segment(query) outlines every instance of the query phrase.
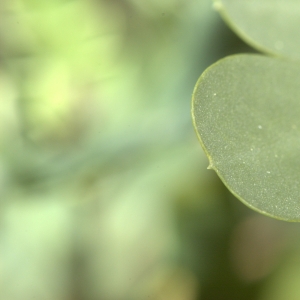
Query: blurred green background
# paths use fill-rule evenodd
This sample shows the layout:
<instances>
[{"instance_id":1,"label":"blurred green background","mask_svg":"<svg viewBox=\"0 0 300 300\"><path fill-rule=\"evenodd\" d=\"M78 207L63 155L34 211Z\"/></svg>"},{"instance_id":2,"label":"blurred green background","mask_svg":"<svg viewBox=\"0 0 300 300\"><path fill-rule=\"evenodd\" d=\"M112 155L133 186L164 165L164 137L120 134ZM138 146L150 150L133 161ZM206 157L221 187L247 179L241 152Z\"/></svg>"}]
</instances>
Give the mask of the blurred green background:
<instances>
[{"instance_id":1,"label":"blurred green background","mask_svg":"<svg viewBox=\"0 0 300 300\"><path fill-rule=\"evenodd\" d=\"M252 51L228 29L213 9L209 0L0 0L0 193L1 204L0 225L0 300L163 300L234 299L289 300L300 299L300 270L299 225L273 220L251 211L230 195L213 171L206 169L208 163L193 130L190 114L190 100L194 85L203 70L218 59L232 53Z\"/></svg>"}]
</instances>

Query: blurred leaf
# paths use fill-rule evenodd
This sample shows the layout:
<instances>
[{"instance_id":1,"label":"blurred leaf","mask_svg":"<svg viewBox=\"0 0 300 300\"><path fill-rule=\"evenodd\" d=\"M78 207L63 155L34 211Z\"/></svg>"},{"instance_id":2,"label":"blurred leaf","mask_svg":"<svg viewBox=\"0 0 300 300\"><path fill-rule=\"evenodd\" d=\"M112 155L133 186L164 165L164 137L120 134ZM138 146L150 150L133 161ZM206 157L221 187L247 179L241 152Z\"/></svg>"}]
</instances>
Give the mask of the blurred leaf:
<instances>
[{"instance_id":1,"label":"blurred leaf","mask_svg":"<svg viewBox=\"0 0 300 300\"><path fill-rule=\"evenodd\" d=\"M211 66L200 78L196 86L193 97L193 120L201 143L210 161L210 168L214 169L222 180L232 193L248 206L264 214L281 219L293 221L300 221L300 204L299 199L300 187L300 163L299 159L300 141L299 136L300 132L299 71L299 65L283 60L256 55L236 55L224 59Z\"/></svg>"},{"instance_id":2,"label":"blurred leaf","mask_svg":"<svg viewBox=\"0 0 300 300\"><path fill-rule=\"evenodd\" d=\"M1 243L0 254L1 271L4 275L1 279L1 288L0 299L16 300L21 299L28 300L33 298L44 299L51 299L64 300L70 292L70 283L71 277L69 272L70 266L70 257L72 253L72 243L71 239L72 225L72 219L69 208L61 204L61 200L62 196L54 192L45 196L43 194L27 197L27 201L23 202L17 194L11 197L11 205L6 207L5 213L2 215L1 222L2 228L0 234ZM18 282L17 287L14 282ZM20 197L24 198L24 194Z\"/></svg>"},{"instance_id":3,"label":"blurred leaf","mask_svg":"<svg viewBox=\"0 0 300 300\"><path fill-rule=\"evenodd\" d=\"M296 58L300 58L299 50L300 46L300 38L294 38L299 36L298 30L300 26L300 6L298 1L290 0L256 0L248 1L226 0L215 0L214 6L220 13L228 25L245 41L258 50L269 53L282 55Z\"/></svg>"},{"instance_id":4,"label":"blurred leaf","mask_svg":"<svg viewBox=\"0 0 300 300\"><path fill-rule=\"evenodd\" d=\"M300 298L300 289L299 289L300 271L299 248L294 251L290 251L286 257L281 267L270 279L266 284L263 289L259 300L295 300Z\"/></svg>"}]
</instances>

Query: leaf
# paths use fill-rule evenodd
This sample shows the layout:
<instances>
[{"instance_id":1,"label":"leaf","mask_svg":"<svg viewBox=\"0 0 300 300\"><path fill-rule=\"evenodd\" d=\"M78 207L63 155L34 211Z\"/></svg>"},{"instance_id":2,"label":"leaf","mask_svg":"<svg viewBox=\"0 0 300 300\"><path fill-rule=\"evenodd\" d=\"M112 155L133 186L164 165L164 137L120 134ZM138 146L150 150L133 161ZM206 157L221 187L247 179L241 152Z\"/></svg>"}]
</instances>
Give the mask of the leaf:
<instances>
[{"instance_id":1,"label":"leaf","mask_svg":"<svg viewBox=\"0 0 300 300\"><path fill-rule=\"evenodd\" d=\"M231 56L221 60L210 67L204 72L198 81L194 91L192 105L192 118L201 144L209 159L210 168L214 169L225 184L235 196L251 208L264 214L285 220L294 221L300 221L300 76L300 65L281 59L252 54L243 54Z\"/></svg>"},{"instance_id":2,"label":"leaf","mask_svg":"<svg viewBox=\"0 0 300 300\"><path fill-rule=\"evenodd\" d=\"M300 41L299 37L300 19L300 5L299 1L291 0L251 0L246 1L236 0L214 0L214 6L219 12L225 21L232 29L235 33L239 35L242 39L255 48L261 51L277 55L282 55L300 60Z\"/></svg>"}]
</instances>

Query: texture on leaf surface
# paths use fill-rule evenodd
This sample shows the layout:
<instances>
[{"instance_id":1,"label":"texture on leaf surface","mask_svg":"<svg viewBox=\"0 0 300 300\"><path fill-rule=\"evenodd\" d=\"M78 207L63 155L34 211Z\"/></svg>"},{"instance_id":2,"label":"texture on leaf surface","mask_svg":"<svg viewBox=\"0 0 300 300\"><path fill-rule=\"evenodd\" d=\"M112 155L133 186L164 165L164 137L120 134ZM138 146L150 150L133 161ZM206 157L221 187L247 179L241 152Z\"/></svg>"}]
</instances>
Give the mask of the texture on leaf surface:
<instances>
[{"instance_id":1,"label":"texture on leaf surface","mask_svg":"<svg viewBox=\"0 0 300 300\"><path fill-rule=\"evenodd\" d=\"M214 169L231 192L248 206L264 214L285 220L294 221L300 221L300 84L300 64L277 58L251 54L243 54L228 57L219 61L207 69L198 80L193 96L192 109L193 121L201 144L209 159L210 168Z\"/></svg>"}]
</instances>

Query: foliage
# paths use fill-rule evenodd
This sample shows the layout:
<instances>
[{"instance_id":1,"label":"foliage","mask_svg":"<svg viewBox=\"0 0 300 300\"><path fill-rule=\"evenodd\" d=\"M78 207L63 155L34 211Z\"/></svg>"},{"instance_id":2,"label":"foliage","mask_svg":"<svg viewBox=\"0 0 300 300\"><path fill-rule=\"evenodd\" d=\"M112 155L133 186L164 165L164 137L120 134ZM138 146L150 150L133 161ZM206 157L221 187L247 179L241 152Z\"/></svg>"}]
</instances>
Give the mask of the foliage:
<instances>
[{"instance_id":1,"label":"foliage","mask_svg":"<svg viewBox=\"0 0 300 300\"><path fill-rule=\"evenodd\" d=\"M300 142L300 104L299 100L300 40L297 35L300 24L300 5L294 1L278 0L237 1L233 0L216 0L214 6L232 29L247 43L271 56L264 56L260 54L245 54L230 56L217 62L206 70L198 81L193 94L192 109L193 121L201 144L209 159L209 168L214 169L225 184L233 194L248 206L264 214L288 221L300 221L300 162L299 158Z\"/></svg>"},{"instance_id":2,"label":"foliage","mask_svg":"<svg viewBox=\"0 0 300 300\"><path fill-rule=\"evenodd\" d=\"M189 98L198 74L213 62L226 55L252 50L229 30L212 8L211 0L1 0L0 5L0 165L0 300L48 299L63 300L159 300L198 300L235 299L284 300L299 299L299 232L296 224L277 221L249 210L231 195L214 172L206 172L206 155L201 151L190 122Z\"/></svg>"}]
</instances>

